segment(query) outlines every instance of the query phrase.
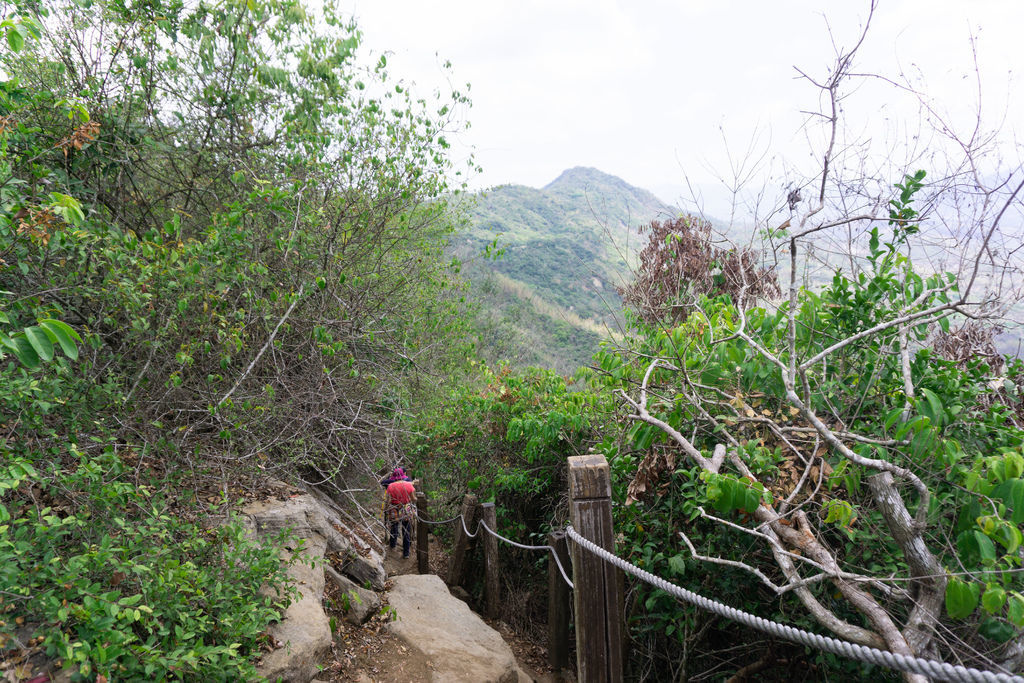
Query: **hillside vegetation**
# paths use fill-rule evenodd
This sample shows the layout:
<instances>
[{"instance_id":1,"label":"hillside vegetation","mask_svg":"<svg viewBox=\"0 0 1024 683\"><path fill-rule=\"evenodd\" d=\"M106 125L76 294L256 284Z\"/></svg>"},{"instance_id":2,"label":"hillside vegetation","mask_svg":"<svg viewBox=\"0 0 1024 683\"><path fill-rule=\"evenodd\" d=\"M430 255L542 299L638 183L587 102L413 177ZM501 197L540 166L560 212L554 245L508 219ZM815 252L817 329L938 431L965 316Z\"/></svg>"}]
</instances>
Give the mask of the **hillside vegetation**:
<instances>
[{"instance_id":1,"label":"hillside vegetation","mask_svg":"<svg viewBox=\"0 0 1024 683\"><path fill-rule=\"evenodd\" d=\"M623 330L622 303L617 290L628 282L640 246L639 227L653 219L674 217L679 212L645 191L597 169L577 167L566 171L542 189L513 185L501 186L475 196L468 206L468 229L453 242L456 250L466 263L464 272L480 305L481 353L490 360L507 359L517 366L540 365L568 373L589 362L601 339ZM479 258L485 252L494 258Z\"/></svg>"},{"instance_id":2,"label":"hillside vegetation","mask_svg":"<svg viewBox=\"0 0 1024 683\"><path fill-rule=\"evenodd\" d=\"M573 168L542 190L506 185L465 203L465 178L477 169L453 164L446 153L470 103L461 89L425 98L389 74L387 56L361 57L359 30L329 6L306 6L294 0L217 1L17 0L0 15L0 601L0 666L6 679L24 678L26 657L36 656L80 681L253 681L269 624L294 595L279 558L295 539L255 545L230 512L278 479L332 493L360 515L354 493L376 493L380 475L401 462L421 480L436 519L449 519L466 491L495 504L499 533L532 546L567 523L566 458L596 452L610 462L616 553L645 570L753 613L862 645L998 671L1024 671L1024 362L1000 356L993 344L992 316L1016 301L1019 237L1001 224L1024 197L1020 168L990 185L984 148L956 138L958 158L929 174L913 165L875 178L842 124L859 83L852 52L840 52L824 78L806 81L819 100L805 157L820 164L750 218L761 246L739 249L712 242L710 226L603 172ZM682 605L662 590L625 578L627 680L682 680L756 674L762 680L896 680L901 675L778 640ZM528 635L544 637L548 557L501 544L502 619ZM952 218L934 207L961 207L957 271L921 265L913 242ZM815 281L801 279L804 266L825 251L849 265Z\"/></svg>"},{"instance_id":3,"label":"hillside vegetation","mask_svg":"<svg viewBox=\"0 0 1024 683\"><path fill-rule=\"evenodd\" d=\"M445 157L445 136L458 129L467 101L457 90L427 102L389 77L385 57L365 67L358 62L359 32L327 7L317 11L289 1L131 3L54 1L7 4L3 8L0 96L0 657L6 668L39 651L80 680L243 680L252 678L267 624L290 598L276 546L254 547L235 522L211 531L199 522L255 493L267 476L324 484L369 480L378 465L396 461L402 420L441 388L469 350L457 268L443 252L455 221L444 199L460 189L459 173Z\"/></svg>"},{"instance_id":4,"label":"hillside vegetation","mask_svg":"<svg viewBox=\"0 0 1024 683\"><path fill-rule=\"evenodd\" d=\"M945 129L959 155L932 173L909 165L895 177L863 175L872 165L841 125L861 75L853 71L854 52L840 52L824 78L806 80L823 105L812 117L809 157L821 165L773 198L767 190L751 219L764 250L715 244L709 223L690 215L651 226L624 299L626 325L620 337L603 341L590 366L569 377L547 368L487 370L485 389L457 387L445 407L423 424L414 454L443 500L469 489L497 503L499 526L522 543L536 543L567 523L565 458L586 453L604 454L611 469L616 554L646 571L758 615L865 646L995 671L1022 672L1024 661L1024 362L1000 355L994 341L999 311L1020 300L1019 232L1013 225L1024 189L1020 167L993 183L980 169L999 165L988 149ZM627 680L680 680L753 676L760 680L902 680L925 683L925 677L862 664L771 638L690 607L642 581L626 578ZM502 546L507 616L537 633L545 587L537 556ZM954 230L959 238L943 269L917 243L942 240ZM535 225L552 225L541 197L517 188L514 195L534 196ZM522 263L519 270L536 281L544 270ZM524 246L539 238L540 228L521 235Z\"/></svg>"}]
</instances>

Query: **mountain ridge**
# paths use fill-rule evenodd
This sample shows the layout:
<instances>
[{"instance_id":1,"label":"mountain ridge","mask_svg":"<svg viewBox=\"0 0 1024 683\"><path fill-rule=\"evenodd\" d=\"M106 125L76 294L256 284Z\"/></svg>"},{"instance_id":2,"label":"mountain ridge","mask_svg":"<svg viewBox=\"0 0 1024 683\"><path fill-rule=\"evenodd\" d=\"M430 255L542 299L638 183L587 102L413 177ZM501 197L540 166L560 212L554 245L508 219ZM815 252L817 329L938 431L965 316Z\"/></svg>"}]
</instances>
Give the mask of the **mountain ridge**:
<instances>
[{"instance_id":1,"label":"mountain ridge","mask_svg":"<svg viewBox=\"0 0 1024 683\"><path fill-rule=\"evenodd\" d=\"M679 210L661 201L654 194L595 168L578 166L566 170L540 189L518 184L501 185L477 194L469 211L469 229L455 241L456 253L469 263L465 271L481 309L479 317L484 334L480 344L489 360L505 359L515 365L547 364L567 373L588 362L600 340L623 328L622 303L616 289L631 280L630 268L640 247L639 228L652 220L678 216ZM502 257L490 260L480 260L477 256L495 244Z\"/></svg>"},{"instance_id":2,"label":"mountain ridge","mask_svg":"<svg viewBox=\"0 0 1024 683\"><path fill-rule=\"evenodd\" d=\"M631 184L619 177L607 173L593 167L577 166L564 171L556 178L543 187L543 191L554 192L559 192L566 188L583 186L585 190L591 187L611 186L629 195L631 199L641 206L650 207L657 207L658 210L669 212L679 210L674 207L665 203L652 192L643 188Z\"/></svg>"}]
</instances>

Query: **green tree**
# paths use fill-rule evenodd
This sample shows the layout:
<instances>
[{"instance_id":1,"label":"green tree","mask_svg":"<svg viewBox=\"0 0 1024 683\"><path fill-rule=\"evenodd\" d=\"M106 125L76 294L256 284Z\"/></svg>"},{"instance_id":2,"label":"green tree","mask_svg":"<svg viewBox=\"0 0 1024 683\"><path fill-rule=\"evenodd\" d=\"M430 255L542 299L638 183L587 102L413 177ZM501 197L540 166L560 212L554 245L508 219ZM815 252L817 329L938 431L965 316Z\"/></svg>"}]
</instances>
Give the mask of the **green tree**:
<instances>
[{"instance_id":1,"label":"green tree","mask_svg":"<svg viewBox=\"0 0 1024 683\"><path fill-rule=\"evenodd\" d=\"M968 159L931 185L923 171L908 172L879 196L861 189L874 182L842 175L853 164L837 146L843 85L850 77L854 51L842 53L821 88L826 141L818 174L780 201L765 235L769 246L788 257L782 301L752 306L764 279L756 269L737 268L728 288L710 289L697 277L667 294L655 286L666 272L683 273L713 248L696 240L685 249L666 254L676 240L653 246L663 258L645 260L637 282L654 298L633 297L635 335L598 358L600 370L630 416L622 441L605 443L624 503L615 522L623 532L623 551L648 569L763 613L765 609L849 641L902 653L1019 671L1024 637L1024 587L1020 579L1022 424L1019 416L1021 365L991 355L957 356L950 352L976 328L960 327L968 316L983 319L995 310L996 287L1009 268L989 257L1007 211L1018 206L1024 184L989 185L980 175L981 153L969 144L959 145ZM635 632L657 644L651 648L690 654L666 665L673 675L700 668L709 626L697 617L676 625L674 603L662 594L642 587ZM943 215L920 207L956 207L962 184L982 196L975 214L958 216L973 232L959 272L945 272L915 262L911 254L931 255L916 237L928 227L941 236ZM844 265L822 286L801 285L802 256L824 242L830 231L845 231ZM771 659L767 647L749 651Z\"/></svg>"},{"instance_id":2,"label":"green tree","mask_svg":"<svg viewBox=\"0 0 1024 683\"><path fill-rule=\"evenodd\" d=\"M213 478L222 499L238 496L237 484L268 474L339 485L366 477L374 461L399 449L408 411L433 398L441 377L462 366L467 349L459 266L444 255L444 244L456 221L447 201L473 167L454 168L445 151L469 102L461 91L423 99L389 74L384 56L365 66L357 55L360 32L330 5L314 13L298 2L54 2L6 4L0 25L7 41L0 57L0 368L0 504L10 536L0 547L6 605L0 636L8 647L21 621L81 676L223 678L250 676L261 633L282 602L254 595L262 579L281 582L276 546L252 547L230 523L215 539L189 520L190 506ZM154 593L151 577L172 570L194 592ZM113 563L128 577L113 588L102 572Z\"/></svg>"}]
</instances>

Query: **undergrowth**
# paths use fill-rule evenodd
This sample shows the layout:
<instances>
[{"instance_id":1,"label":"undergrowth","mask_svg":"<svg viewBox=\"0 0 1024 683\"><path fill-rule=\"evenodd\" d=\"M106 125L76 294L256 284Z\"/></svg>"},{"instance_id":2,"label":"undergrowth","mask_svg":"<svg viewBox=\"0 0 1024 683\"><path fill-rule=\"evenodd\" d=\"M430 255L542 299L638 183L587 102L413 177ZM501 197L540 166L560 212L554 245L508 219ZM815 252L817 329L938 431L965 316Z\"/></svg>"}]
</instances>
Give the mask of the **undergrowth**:
<instances>
[{"instance_id":1,"label":"undergrowth","mask_svg":"<svg viewBox=\"0 0 1024 683\"><path fill-rule=\"evenodd\" d=\"M260 544L245 536L245 528L236 518L211 528L169 512L161 487L169 482L156 478L139 486L111 447L92 457L72 447L76 459L68 466L44 474L25 459L9 460L0 470L0 649L27 655L39 651L73 673L72 680L249 680L257 675L253 661L266 637L266 624L277 618L294 593L285 575L288 565L279 560L284 537ZM277 587L275 592L259 592L264 584Z\"/></svg>"}]
</instances>

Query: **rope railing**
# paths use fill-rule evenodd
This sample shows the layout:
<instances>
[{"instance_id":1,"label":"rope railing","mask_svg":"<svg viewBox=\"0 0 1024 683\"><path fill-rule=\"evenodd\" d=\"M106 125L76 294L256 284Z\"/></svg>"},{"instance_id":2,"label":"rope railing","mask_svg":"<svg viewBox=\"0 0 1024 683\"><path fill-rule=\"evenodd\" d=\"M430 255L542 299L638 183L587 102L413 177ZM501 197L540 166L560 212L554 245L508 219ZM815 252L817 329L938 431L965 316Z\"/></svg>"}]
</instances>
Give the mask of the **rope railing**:
<instances>
[{"instance_id":1,"label":"rope railing","mask_svg":"<svg viewBox=\"0 0 1024 683\"><path fill-rule=\"evenodd\" d=\"M557 566L561 576L570 589L574 587L573 583L558 557L556 549L549 545L532 545L522 544L507 538L493 530L482 520L478 521L476 530L471 534L467 527L465 519L462 514L444 521L433 521L424 519L417 510L417 520L432 525L442 525L451 523L457 520L461 521L463 531L468 538L476 538L481 528L487 531L490 535L507 544L520 549L531 551L549 551Z\"/></svg>"},{"instance_id":2,"label":"rope railing","mask_svg":"<svg viewBox=\"0 0 1024 683\"><path fill-rule=\"evenodd\" d=\"M582 535L571 525L566 525L564 537L560 533L549 535L549 542L558 544L565 555L565 538L570 539L579 550L573 550L573 565L587 577L593 570L592 563L607 564L635 577L685 603L769 635L850 659L932 679L962 683L1024 683L1024 677L1010 673L987 671L935 660L900 654L866 646L811 632L749 613L683 588L615 555L611 544L604 548ZM468 508L464 506L463 513L442 521L426 520L417 509L416 517L419 521L436 526L459 522L464 539L478 538L481 528L491 537L521 550L550 552L560 575L560 582L549 565L549 586L554 595L554 586L564 583L571 589L577 589L555 547L549 544L535 545L520 543L501 535L493 528L495 521L493 504L489 503L475 508L487 512L482 520L474 513L475 497L467 496ZM568 625L562 617L561 633L557 638L552 630L549 652L553 665L556 659L561 660L557 667L566 664L567 647L559 647L563 651L555 655L555 643L567 639ZM496 556L496 546L486 547L491 541L485 541L488 584L486 592L490 597L492 588L490 582L495 580L495 594L500 568L491 566L491 558ZM590 647L594 634L582 633L577 611L577 652ZM576 592L577 600L605 590L619 582L606 580L606 588L583 586ZM615 622L622 618L621 609L615 619L610 612L601 621ZM577 666L593 667L582 654ZM621 667L617 676L613 667L611 680L621 680ZM601 643L615 642L598 639L595 648L602 650ZM466 521L477 522L472 534ZM605 513L610 524L610 506ZM594 538L611 538L607 533ZM582 670L585 678L593 672ZM470 514L473 520L467 520L464 514ZM562 599L568 604L568 592ZM572 524L578 524L574 515ZM597 559L585 559L587 555Z\"/></svg>"},{"instance_id":3,"label":"rope railing","mask_svg":"<svg viewBox=\"0 0 1024 683\"><path fill-rule=\"evenodd\" d=\"M442 526L463 518L461 514L447 520L439 521L435 521L426 519L419 515L419 513L417 510L417 520L423 522L429 525L438 526Z\"/></svg>"},{"instance_id":4,"label":"rope railing","mask_svg":"<svg viewBox=\"0 0 1024 683\"><path fill-rule=\"evenodd\" d=\"M555 562L563 579L570 589L574 588L574 584L567 574L559 559L555 548L549 545L528 545L519 543L511 540L499 534L488 527L482 520L480 524L488 533L505 543L521 549L532 551L540 551L545 550L550 551L551 555Z\"/></svg>"},{"instance_id":5,"label":"rope railing","mask_svg":"<svg viewBox=\"0 0 1024 683\"><path fill-rule=\"evenodd\" d=\"M602 548L579 534L572 526L568 525L565 530L568 537L579 546L600 559L685 602L704 610L768 634L831 653L860 661L943 680L973 683L1024 683L1024 677L1011 674L985 671L938 661L903 655L860 645L813 633L755 615L732 607L685 589L634 565Z\"/></svg>"}]
</instances>

